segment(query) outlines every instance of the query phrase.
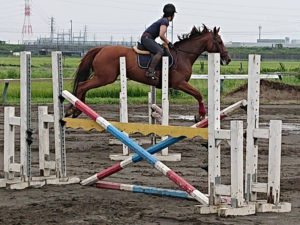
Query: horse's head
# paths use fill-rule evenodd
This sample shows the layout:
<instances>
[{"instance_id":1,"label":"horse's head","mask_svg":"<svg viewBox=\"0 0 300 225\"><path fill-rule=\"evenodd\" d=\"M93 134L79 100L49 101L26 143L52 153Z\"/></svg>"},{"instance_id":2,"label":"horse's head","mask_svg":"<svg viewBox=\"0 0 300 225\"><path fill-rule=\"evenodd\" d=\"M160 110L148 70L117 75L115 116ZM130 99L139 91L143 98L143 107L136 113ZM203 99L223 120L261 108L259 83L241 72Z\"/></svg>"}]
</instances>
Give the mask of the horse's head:
<instances>
[{"instance_id":1,"label":"horse's head","mask_svg":"<svg viewBox=\"0 0 300 225\"><path fill-rule=\"evenodd\" d=\"M214 27L213 31L209 32L211 36L211 38L207 45L207 49L204 49L208 52L213 53L220 53L221 61L221 65L226 65L230 63L231 59L225 46L223 42L219 33L220 28L218 28Z\"/></svg>"}]
</instances>

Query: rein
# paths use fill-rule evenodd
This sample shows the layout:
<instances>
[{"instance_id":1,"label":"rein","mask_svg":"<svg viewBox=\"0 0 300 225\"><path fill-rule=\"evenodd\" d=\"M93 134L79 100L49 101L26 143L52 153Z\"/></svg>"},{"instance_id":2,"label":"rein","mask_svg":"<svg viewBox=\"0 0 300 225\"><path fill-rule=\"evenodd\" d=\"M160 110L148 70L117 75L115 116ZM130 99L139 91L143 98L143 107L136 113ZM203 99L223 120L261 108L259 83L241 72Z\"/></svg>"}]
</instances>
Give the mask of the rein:
<instances>
[{"instance_id":1,"label":"rein","mask_svg":"<svg viewBox=\"0 0 300 225\"><path fill-rule=\"evenodd\" d=\"M217 52L219 52L221 57L223 57L227 55L229 53L226 51L221 53L220 48L220 46L216 39L216 37L214 33L213 35L213 43L217 50ZM199 53L197 52L187 51L179 48L175 48L176 53L178 51L179 51L189 54L199 55Z\"/></svg>"},{"instance_id":2,"label":"rein","mask_svg":"<svg viewBox=\"0 0 300 225\"><path fill-rule=\"evenodd\" d=\"M199 55L198 51L196 54L196 52L188 51L178 48L175 48L176 53L177 51L177 50L181 52L183 52L189 54ZM201 37L201 36L200 35L200 37ZM199 38L199 37L198 36L198 38Z\"/></svg>"}]
</instances>

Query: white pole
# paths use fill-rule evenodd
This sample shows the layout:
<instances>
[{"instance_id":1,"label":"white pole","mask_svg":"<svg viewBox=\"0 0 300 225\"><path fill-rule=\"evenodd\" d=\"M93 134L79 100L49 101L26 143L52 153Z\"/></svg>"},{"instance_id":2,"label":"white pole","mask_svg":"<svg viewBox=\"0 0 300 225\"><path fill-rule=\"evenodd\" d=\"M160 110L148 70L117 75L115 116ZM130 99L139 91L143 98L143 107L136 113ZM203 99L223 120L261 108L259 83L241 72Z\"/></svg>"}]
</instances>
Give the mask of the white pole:
<instances>
[{"instance_id":1,"label":"white pole","mask_svg":"<svg viewBox=\"0 0 300 225\"><path fill-rule=\"evenodd\" d=\"M14 171L11 171L11 164L15 163L15 126L10 123L10 119L15 116L15 108L13 107L5 107L4 110L4 160L4 177L6 180L15 178L14 177Z\"/></svg>"},{"instance_id":2,"label":"white pole","mask_svg":"<svg viewBox=\"0 0 300 225\"><path fill-rule=\"evenodd\" d=\"M126 58L124 57L120 57L120 84L121 88L120 97L120 122L128 123L128 113L127 94L127 84L126 65ZM128 146L127 146L123 144L123 156L125 156L129 155L129 151ZM124 133L128 136L129 135L124 132L122 133Z\"/></svg>"},{"instance_id":3,"label":"white pole","mask_svg":"<svg viewBox=\"0 0 300 225\"><path fill-rule=\"evenodd\" d=\"M62 95L63 84L62 57L62 52L52 52L52 65L53 99L54 118L55 144L55 148L56 170L56 177L63 178L61 177L66 177L66 159L65 136L65 128L61 125L60 121L62 120L63 116L63 102L61 102L60 98Z\"/></svg>"},{"instance_id":4,"label":"white pole","mask_svg":"<svg viewBox=\"0 0 300 225\"><path fill-rule=\"evenodd\" d=\"M208 91L208 116L209 114L208 121L208 137L209 135L208 142L208 194L215 196L215 193L211 193L211 188L216 186L216 179L220 177L220 140L216 140L215 132L220 130L220 76L219 78L220 72L220 53L209 53L208 56Z\"/></svg>"},{"instance_id":5,"label":"white pole","mask_svg":"<svg viewBox=\"0 0 300 225\"><path fill-rule=\"evenodd\" d=\"M46 159L44 158L50 158L49 141L49 124L45 122L44 123L43 117L48 115L48 107L46 106L39 106L38 109L38 117L39 125L38 123L39 129L39 165L40 175L43 176L50 176L50 169L45 167L45 163Z\"/></svg>"},{"instance_id":6,"label":"white pole","mask_svg":"<svg viewBox=\"0 0 300 225\"><path fill-rule=\"evenodd\" d=\"M238 207L242 206L242 205L244 201L243 182L243 122L241 121L231 121L231 138L230 142L231 146L231 202L232 206L237 208Z\"/></svg>"},{"instance_id":7,"label":"white pole","mask_svg":"<svg viewBox=\"0 0 300 225\"><path fill-rule=\"evenodd\" d=\"M169 58L167 57L163 57L163 59L162 64L163 62L162 69L162 109L163 111L162 120L161 124L166 126L169 125L169 103L168 96L169 78ZM166 148L161 151L162 156L167 156L168 154L168 148ZM163 138L162 136L162 141L167 139L168 137L169 136L164 136Z\"/></svg>"},{"instance_id":8,"label":"white pole","mask_svg":"<svg viewBox=\"0 0 300 225\"><path fill-rule=\"evenodd\" d=\"M277 204L278 204L280 199L280 179L281 157L281 150L282 128L282 121L280 120L272 120L271 119L270 124L269 150L268 175L268 193L267 191L268 198L272 201L268 203Z\"/></svg>"},{"instance_id":9,"label":"white pole","mask_svg":"<svg viewBox=\"0 0 300 225\"><path fill-rule=\"evenodd\" d=\"M28 135L31 128L31 118L30 114L31 110L31 89L30 85L31 75L31 52L21 52L20 63L20 116L21 120L20 129L20 164L22 165L21 172L21 178L24 182L30 180L31 176L31 152L30 143L27 141L29 137Z\"/></svg>"},{"instance_id":10,"label":"white pole","mask_svg":"<svg viewBox=\"0 0 300 225\"><path fill-rule=\"evenodd\" d=\"M249 55L248 72L248 94L247 117L247 135L246 142L247 140L246 149L246 162L245 183L245 187L246 197L247 201L255 201L258 195L254 192L252 192L252 183L257 182L258 156L258 139L253 137L253 130L259 127L259 103L260 81L260 63L261 59L260 55Z\"/></svg>"}]
</instances>

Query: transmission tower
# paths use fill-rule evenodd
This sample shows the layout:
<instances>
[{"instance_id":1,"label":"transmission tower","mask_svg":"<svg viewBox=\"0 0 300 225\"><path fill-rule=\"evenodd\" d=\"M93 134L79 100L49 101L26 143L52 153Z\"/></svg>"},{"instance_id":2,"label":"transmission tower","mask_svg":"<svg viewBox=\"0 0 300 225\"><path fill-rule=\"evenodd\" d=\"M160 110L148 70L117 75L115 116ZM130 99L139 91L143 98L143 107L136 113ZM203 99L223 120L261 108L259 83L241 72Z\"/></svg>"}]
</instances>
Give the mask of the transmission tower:
<instances>
[{"instance_id":1,"label":"transmission tower","mask_svg":"<svg viewBox=\"0 0 300 225\"><path fill-rule=\"evenodd\" d=\"M31 11L31 7L29 1L31 0L25 0L25 4L24 21L22 31L22 41L24 37L24 36L28 36L32 35L33 31L32 33L32 26L30 20Z\"/></svg>"}]
</instances>

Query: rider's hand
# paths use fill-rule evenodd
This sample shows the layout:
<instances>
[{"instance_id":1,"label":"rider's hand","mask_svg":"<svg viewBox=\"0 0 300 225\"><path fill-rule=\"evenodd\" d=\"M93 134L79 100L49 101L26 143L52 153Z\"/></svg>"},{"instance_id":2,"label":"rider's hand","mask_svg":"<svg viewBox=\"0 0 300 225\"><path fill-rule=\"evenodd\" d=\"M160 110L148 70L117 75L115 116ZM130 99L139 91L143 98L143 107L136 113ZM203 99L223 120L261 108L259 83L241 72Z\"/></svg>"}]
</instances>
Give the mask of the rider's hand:
<instances>
[{"instance_id":1,"label":"rider's hand","mask_svg":"<svg viewBox=\"0 0 300 225\"><path fill-rule=\"evenodd\" d=\"M170 42L168 44L169 49L174 49L174 45Z\"/></svg>"}]
</instances>

